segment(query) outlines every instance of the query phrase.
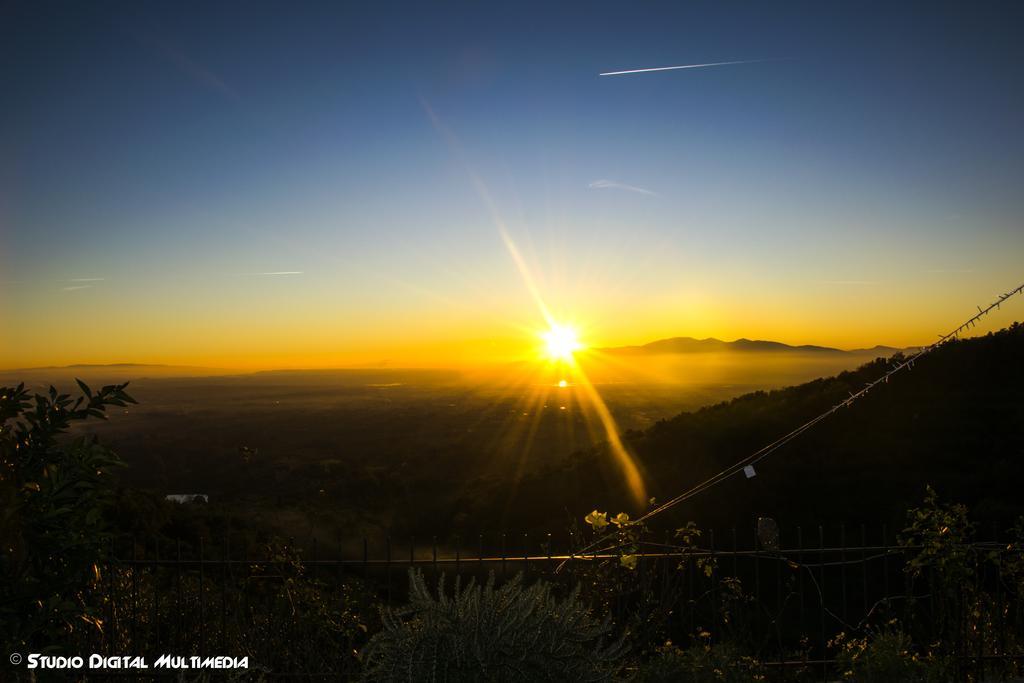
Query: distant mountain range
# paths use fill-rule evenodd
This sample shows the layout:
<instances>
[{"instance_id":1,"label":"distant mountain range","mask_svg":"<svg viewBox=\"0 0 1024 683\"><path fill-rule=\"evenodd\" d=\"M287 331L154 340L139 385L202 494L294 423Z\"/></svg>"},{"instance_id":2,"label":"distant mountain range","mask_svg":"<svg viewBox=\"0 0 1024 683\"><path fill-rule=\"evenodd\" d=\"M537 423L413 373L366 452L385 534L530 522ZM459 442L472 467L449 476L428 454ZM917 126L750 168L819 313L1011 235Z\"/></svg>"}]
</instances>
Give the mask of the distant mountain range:
<instances>
[{"instance_id":1,"label":"distant mountain range","mask_svg":"<svg viewBox=\"0 0 1024 683\"><path fill-rule=\"evenodd\" d=\"M16 380L37 381L61 378L78 377L88 380L98 379L102 381L117 382L140 378L153 378L195 376L210 376L230 374L239 374L235 371L205 367L120 362L105 364L82 363L59 366L50 366L23 368L0 369L0 378L8 382Z\"/></svg>"},{"instance_id":2,"label":"distant mountain range","mask_svg":"<svg viewBox=\"0 0 1024 683\"><path fill-rule=\"evenodd\" d=\"M721 352L764 353L799 353L826 356L889 356L901 351L918 350L914 348L903 349L880 345L869 348L846 350L814 345L794 346L775 341L742 339L725 341L714 338L698 339L690 337L674 337L636 346L594 348L596 352L621 356L674 355ZM252 372L204 367L120 362L105 364L77 364L0 370L0 375L9 375L17 373L37 374L110 373L154 377L191 375L200 376L250 374ZM297 371L269 370L264 373L284 373ZM317 371L311 368L300 372ZM346 371L358 370L352 367Z\"/></svg>"},{"instance_id":3,"label":"distant mountain range","mask_svg":"<svg viewBox=\"0 0 1024 683\"><path fill-rule=\"evenodd\" d=\"M615 355L651 355L684 354L718 352L742 352L747 353L770 352L827 354L840 355L867 355L886 356L907 350L880 345L871 348L847 350L814 345L806 345L794 346L775 341L740 339L730 342L712 338L698 339L690 337L673 337L638 346L630 346L594 349L599 352Z\"/></svg>"},{"instance_id":4,"label":"distant mountain range","mask_svg":"<svg viewBox=\"0 0 1024 683\"><path fill-rule=\"evenodd\" d=\"M115 363L81 363L58 366L41 366L25 368L20 368L20 370L34 371L39 370L58 370L82 368L182 368L186 368L191 366L177 366L165 364L153 364L121 362Z\"/></svg>"}]
</instances>

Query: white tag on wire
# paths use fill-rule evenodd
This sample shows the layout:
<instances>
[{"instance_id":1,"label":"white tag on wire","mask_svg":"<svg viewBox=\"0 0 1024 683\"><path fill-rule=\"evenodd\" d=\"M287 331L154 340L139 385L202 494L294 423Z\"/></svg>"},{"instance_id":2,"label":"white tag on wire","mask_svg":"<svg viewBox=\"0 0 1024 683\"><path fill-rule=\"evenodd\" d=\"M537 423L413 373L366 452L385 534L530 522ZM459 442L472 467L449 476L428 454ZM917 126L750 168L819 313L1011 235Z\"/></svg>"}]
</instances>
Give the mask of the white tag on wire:
<instances>
[{"instance_id":1,"label":"white tag on wire","mask_svg":"<svg viewBox=\"0 0 1024 683\"><path fill-rule=\"evenodd\" d=\"M756 476L756 471L752 465L748 465L743 468L744 473L747 479L752 478Z\"/></svg>"}]
</instances>

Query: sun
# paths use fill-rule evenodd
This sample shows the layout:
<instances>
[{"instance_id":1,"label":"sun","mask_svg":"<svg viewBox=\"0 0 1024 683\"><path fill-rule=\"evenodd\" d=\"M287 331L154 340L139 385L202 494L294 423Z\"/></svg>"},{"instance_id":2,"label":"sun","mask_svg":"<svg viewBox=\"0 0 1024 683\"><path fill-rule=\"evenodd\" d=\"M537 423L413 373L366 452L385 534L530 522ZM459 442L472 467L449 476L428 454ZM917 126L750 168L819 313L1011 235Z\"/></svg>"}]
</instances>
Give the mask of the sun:
<instances>
[{"instance_id":1,"label":"sun","mask_svg":"<svg viewBox=\"0 0 1024 683\"><path fill-rule=\"evenodd\" d=\"M552 324L551 329L541 334L546 346L546 353L550 360L571 361L575 352L583 348L576 332L571 326Z\"/></svg>"}]
</instances>

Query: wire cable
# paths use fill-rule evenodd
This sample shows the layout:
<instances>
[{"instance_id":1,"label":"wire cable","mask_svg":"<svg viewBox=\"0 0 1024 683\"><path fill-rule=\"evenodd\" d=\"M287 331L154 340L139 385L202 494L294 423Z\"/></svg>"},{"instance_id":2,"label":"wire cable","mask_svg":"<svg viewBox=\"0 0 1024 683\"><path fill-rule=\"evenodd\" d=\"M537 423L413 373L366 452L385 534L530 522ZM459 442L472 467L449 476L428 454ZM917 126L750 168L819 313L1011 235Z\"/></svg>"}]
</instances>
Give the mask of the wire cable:
<instances>
[{"instance_id":1,"label":"wire cable","mask_svg":"<svg viewBox=\"0 0 1024 683\"><path fill-rule=\"evenodd\" d=\"M936 342L921 348L915 353L895 364L885 373L856 392L851 392L849 397L755 452L725 468L718 473L660 505L638 518L634 523L638 524L646 522L652 518L713 487L748 467L760 462L771 455L780 448L843 408L847 407L865 396L878 385L888 383L890 377L904 370L912 369L915 362L944 344L959 337L962 332L975 326L978 321L994 309L998 309L1003 302L1024 291L1024 283L1018 286L1001 295L985 308L978 307L978 312L949 333L940 336ZM581 554L613 537L614 532L597 539L579 552Z\"/></svg>"}]
</instances>

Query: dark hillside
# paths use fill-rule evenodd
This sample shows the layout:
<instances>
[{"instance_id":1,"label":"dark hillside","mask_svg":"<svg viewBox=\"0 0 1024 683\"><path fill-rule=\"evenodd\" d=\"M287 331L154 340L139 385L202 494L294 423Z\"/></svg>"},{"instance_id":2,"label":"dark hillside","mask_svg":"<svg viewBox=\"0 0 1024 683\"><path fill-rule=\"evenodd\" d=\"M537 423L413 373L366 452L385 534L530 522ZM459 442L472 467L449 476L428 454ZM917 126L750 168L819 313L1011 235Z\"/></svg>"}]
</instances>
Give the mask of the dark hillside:
<instances>
[{"instance_id":1,"label":"dark hillside","mask_svg":"<svg viewBox=\"0 0 1024 683\"><path fill-rule=\"evenodd\" d=\"M692 519L705 526L747 525L758 514L771 515L787 526L829 521L902 523L905 511L921 498L925 484L931 483L943 497L965 501L981 518L1006 521L1024 511L1024 328L1016 323L1008 329L982 337L946 344L850 407L829 418L758 465L755 479L736 476L680 506L671 515L673 522ZM879 359L851 372L772 392L757 392L659 422L648 431L628 433L627 439L646 472L650 494L662 501L690 488L832 406L883 373L889 360ZM594 450L581 454L565 468L554 468L526 481L513 491L510 508L538 523L555 512L576 516L592 509L630 509L616 470L605 453Z\"/></svg>"}]
</instances>

